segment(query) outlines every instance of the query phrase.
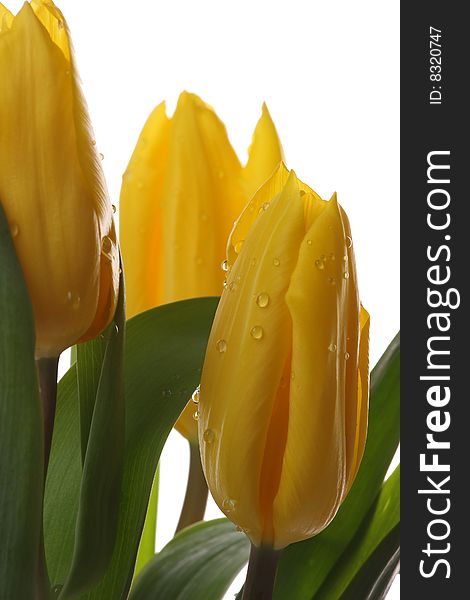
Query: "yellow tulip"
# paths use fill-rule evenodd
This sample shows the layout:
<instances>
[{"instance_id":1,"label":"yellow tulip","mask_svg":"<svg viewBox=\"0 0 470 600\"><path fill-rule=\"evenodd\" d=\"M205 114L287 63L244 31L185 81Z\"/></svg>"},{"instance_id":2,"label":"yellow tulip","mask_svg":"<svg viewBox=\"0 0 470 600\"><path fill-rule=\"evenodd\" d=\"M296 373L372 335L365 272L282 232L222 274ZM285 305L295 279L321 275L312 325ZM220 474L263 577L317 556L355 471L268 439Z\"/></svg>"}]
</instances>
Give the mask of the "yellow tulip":
<instances>
[{"instance_id":1,"label":"yellow tulip","mask_svg":"<svg viewBox=\"0 0 470 600\"><path fill-rule=\"evenodd\" d=\"M74 343L95 337L111 321L116 305L119 274L119 254L110 204L84 101L78 83L66 23L60 11L50 1L35 0L25 4L15 17L0 3L0 71L2 78L0 89L0 199L10 224L10 229L32 302L36 327L36 357L41 358L55 356Z\"/></svg>"},{"instance_id":2,"label":"yellow tulip","mask_svg":"<svg viewBox=\"0 0 470 600\"><path fill-rule=\"evenodd\" d=\"M326 202L282 166L258 192L237 221L228 243L229 278L216 314L209 341L202 376L199 406L199 434L202 463L210 491L221 510L247 534L255 545L271 545L276 549L316 535L331 522L355 477L363 454L366 435L368 406L368 344L369 316L359 303L354 256L348 219L334 196Z\"/></svg>"},{"instance_id":3,"label":"yellow tulip","mask_svg":"<svg viewBox=\"0 0 470 600\"><path fill-rule=\"evenodd\" d=\"M160 304L196 297L221 295L225 275L221 268L227 238L234 222L252 195L273 172L282 158L282 150L275 128L265 105L255 131L247 165L242 167L228 139L225 128L212 109L193 94L182 92L173 117L167 117L164 103L158 105L145 124L123 179L120 206L120 237L126 276L127 308L129 317ZM189 440L197 440L197 424L193 418L194 407L190 402L175 426Z\"/></svg>"}]
</instances>

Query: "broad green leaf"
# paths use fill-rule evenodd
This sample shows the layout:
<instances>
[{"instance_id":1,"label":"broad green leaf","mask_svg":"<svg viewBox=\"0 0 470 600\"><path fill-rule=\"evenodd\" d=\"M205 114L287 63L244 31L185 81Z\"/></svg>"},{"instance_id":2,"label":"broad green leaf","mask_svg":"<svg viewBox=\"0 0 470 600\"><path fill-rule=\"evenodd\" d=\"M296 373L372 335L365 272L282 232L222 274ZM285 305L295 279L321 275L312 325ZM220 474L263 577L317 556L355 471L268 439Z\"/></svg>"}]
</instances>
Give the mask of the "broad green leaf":
<instances>
[{"instance_id":1,"label":"broad green leaf","mask_svg":"<svg viewBox=\"0 0 470 600\"><path fill-rule=\"evenodd\" d=\"M389 533L371 555L341 596L341 600L356 600L360 598L364 600L385 600L389 590L400 568L400 534L399 525L396 525Z\"/></svg>"},{"instance_id":2,"label":"broad green leaf","mask_svg":"<svg viewBox=\"0 0 470 600\"><path fill-rule=\"evenodd\" d=\"M42 419L34 354L35 340L33 315L27 290L11 238L8 223L0 202L0 533L0 598L34 598L42 506L43 468L43 446Z\"/></svg>"},{"instance_id":3,"label":"broad green leaf","mask_svg":"<svg viewBox=\"0 0 470 600\"><path fill-rule=\"evenodd\" d=\"M76 360L71 362L71 366L76 362L77 367L78 387L80 414L80 431L82 463L84 463L85 459L91 425L98 387L108 339L111 330L111 326L108 330L93 340L85 343L74 346L76 350Z\"/></svg>"},{"instance_id":4,"label":"broad green leaf","mask_svg":"<svg viewBox=\"0 0 470 600\"><path fill-rule=\"evenodd\" d=\"M400 343L398 333L372 372L371 377L371 387L368 436L364 457L356 481L334 520L322 533L312 539L289 546L283 553L277 575L274 596L275 600L304 600L313 598L355 535L381 488L388 467L397 447L399 439L399 353Z\"/></svg>"},{"instance_id":5,"label":"broad green leaf","mask_svg":"<svg viewBox=\"0 0 470 600\"><path fill-rule=\"evenodd\" d=\"M148 562L154 557L155 553L156 528L158 504L159 480L159 467L157 467L153 483L141 538L139 545L134 574L134 580Z\"/></svg>"},{"instance_id":6,"label":"broad green leaf","mask_svg":"<svg viewBox=\"0 0 470 600\"><path fill-rule=\"evenodd\" d=\"M125 331L124 284L122 274L116 313L107 336L106 348L102 363L99 367L100 375L97 387L82 476L72 567L60 598L72 598L90 589L100 580L110 561L115 543L119 504L117 500L120 496L122 476L125 426L123 387L123 354ZM86 361L79 351L77 366L80 375L81 363Z\"/></svg>"},{"instance_id":7,"label":"broad green leaf","mask_svg":"<svg viewBox=\"0 0 470 600\"><path fill-rule=\"evenodd\" d=\"M136 316L127 322L124 358L124 389L126 425L122 490L120 495L117 538L111 562L100 584L81 598L101 600L107 599L118 600L125 598L130 586L153 479L163 445L173 425L199 381L207 340L218 300L214 298L200 298L161 306ZM51 579L55 585L64 583L72 561L73 542L81 473L80 458L80 423L75 367L71 368L59 385L59 396L51 459L46 490L45 522L46 551Z\"/></svg>"},{"instance_id":8,"label":"broad green leaf","mask_svg":"<svg viewBox=\"0 0 470 600\"><path fill-rule=\"evenodd\" d=\"M400 469L399 466L383 485L377 500L370 509L354 538L348 546L340 559L320 590L315 596L315 600L335 600L342 598L349 585L357 578L349 593L350 598L366 598L366 595L354 595L352 592L360 587L365 592L373 589L376 580L393 557L397 550L397 545L384 544L381 548L382 542L398 527L400 516L399 502L400 498ZM398 544L398 536L394 536L394 541ZM369 561L374 554L374 559Z\"/></svg>"},{"instance_id":9,"label":"broad green leaf","mask_svg":"<svg viewBox=\"0 0 470 600\"><path fill-rule=\"evenodd\" d=\"M135 583L129 600L220 600L239 571L248 560L250 544L246 536L236 531L235 526L225 518L212 521L199 523L183 530L145 567Z\"/></svg>"}]
</instances>

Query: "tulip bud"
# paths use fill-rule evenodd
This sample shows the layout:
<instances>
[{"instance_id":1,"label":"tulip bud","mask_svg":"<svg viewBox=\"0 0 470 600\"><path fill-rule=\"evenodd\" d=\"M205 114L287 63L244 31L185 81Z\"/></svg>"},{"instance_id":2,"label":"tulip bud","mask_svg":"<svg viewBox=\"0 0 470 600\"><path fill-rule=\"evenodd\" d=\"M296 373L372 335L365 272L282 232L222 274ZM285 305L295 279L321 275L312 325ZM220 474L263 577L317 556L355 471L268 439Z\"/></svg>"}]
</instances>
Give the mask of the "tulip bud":
<instances>
[{"instance_id":1,"label":"tulip bud","mask_svg":"<svg viewBox=\"0 0 470 600\"><path fill-rule=\"evenodd\" d=\"M8 219L11 233L29 292L35 317L37 358L57 356L61 351L77 342L95 337L110 321L115 311L119 277L119 255L110 204L99 159L96 152L86 109L79 87L65 19L51 1L35 0L25 4L15 18L0 4L0 71L2 75L0 90L0 199Z\"/></svg>"},{"instance_id":2,"label":"tulip bud","mask_svg":"<svg viewBox=\"0 0 470 600\"><path fill-rule=\"evenodd\" d=\"M277 549L318 534L332 520L355 478L365 446L368 406L368 314L359 304L354 256L348 219L334 196L326 202L281 165L276 174L259 190L236 223L228 242L229 282L221 298L210 335L202 376L199 407L199 434L202 463L210 491L221 510L248 535L255 545L268 544Z\"/></svg>"},{"instance_id":3,"label":"tulip bud","mask_svg":"<svg viewBox=\"0 0 470 600\"><path fill-rule=\"evenodd\" d=\"M272 173L282 158L282 150L277 134L266 107L256 128L246 167L242 167L228 139L225 128L212 109L193 94L182 92L173 117L167 118L164 102L154 110L143 129L123 179L120 207L120 236L126 275L127 307L129 317L161 304L194 297L221 295L225 274L220 265L225 253L226 241L234 222L254 192ZM193 417L195 406L190 402L175 426L188 439L197 439L197 424Z\"/></svg>"}]
</instances>

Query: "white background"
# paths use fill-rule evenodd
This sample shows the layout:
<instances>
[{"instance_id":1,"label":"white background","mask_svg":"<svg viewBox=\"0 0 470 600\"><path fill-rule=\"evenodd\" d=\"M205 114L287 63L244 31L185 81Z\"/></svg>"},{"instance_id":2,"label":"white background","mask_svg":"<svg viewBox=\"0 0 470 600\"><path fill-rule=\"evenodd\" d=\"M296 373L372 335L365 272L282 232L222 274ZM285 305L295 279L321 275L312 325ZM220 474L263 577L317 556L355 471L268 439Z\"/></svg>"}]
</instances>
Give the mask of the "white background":
<instances>
[{"instance_id":1,"label":"white background","mask_svg":"<svg viewBox=\"0 0 470 600\"><path fill-rule=\"evenodd\" d=\"M169 112L173 110L179 92L185 89L196 93L213 106L226 125L231 140L241 159L246 161L246 152L262 103L266 101L283 144L288 166L326 199L335 191L351 219L362 301L371 314L371 362L373 366L399 327L399 3L367 0L292 1L152 0L62 0L60 4L71 29L78 64L99 149L105 155L104 167L113 204L118 204L121 177L145 120L156 104L166 98ZM157 539L158 549L172 537L184 491L187 465L186 442L173 432L163 453ZM21 1L5 0L14 13L21 7ZM212 502L206 513L210 519L220 514ZM389 598L399 598L398 585L394 585ZM230 592L239 590L240 578Z\"/></svg>"}]
</instances>

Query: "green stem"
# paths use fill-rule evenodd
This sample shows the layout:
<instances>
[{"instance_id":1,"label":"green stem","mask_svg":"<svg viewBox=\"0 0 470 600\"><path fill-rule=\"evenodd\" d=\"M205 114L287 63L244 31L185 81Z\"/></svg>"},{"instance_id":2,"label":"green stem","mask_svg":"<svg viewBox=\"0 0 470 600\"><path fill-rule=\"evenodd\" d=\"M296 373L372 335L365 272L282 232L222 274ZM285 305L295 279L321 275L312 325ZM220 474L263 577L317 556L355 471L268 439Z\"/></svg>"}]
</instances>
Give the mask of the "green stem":
<instances>
[{"instance_id":1,"label":"green stem","mask_svg":"<svg viewBox=\"0 0 470 600\"><path fill-rule=\"evenodd\" d=\"M185 497L179 521L176 529L176 533L196 522L203 520L207 501L208 493L207 485L202 468L198 443L196 442L189 442L190 450L190 460L188 480Z\"/></svg>"},{"instance_id":2,"label":"green stem","mask_svg":"<svg viewBox=\"0 0 470 600\"><path fill-rule=\"evenodd\" d=\"M247 575L243 593L242 600L271 600L273 592L278 562L280 557L281 552L268 546L257 547L252 544L251 548Z\"/></svg>"},{"instance_id":3,"label":"green stem","mask_svg":"<svg viewBox=\"0 0 470 600\"><path fill-rule=\"evenodd\" d=\"M58 357L37 360L40 395L43 417L44 445L44 489L45 485L51 447L54 422L57 392ZM43 526L41 522L41 528L38 555L37 596L37 600L47 600L50 596L50 584L48 576L45 554Z\"/></svg>"}]
</instances>

